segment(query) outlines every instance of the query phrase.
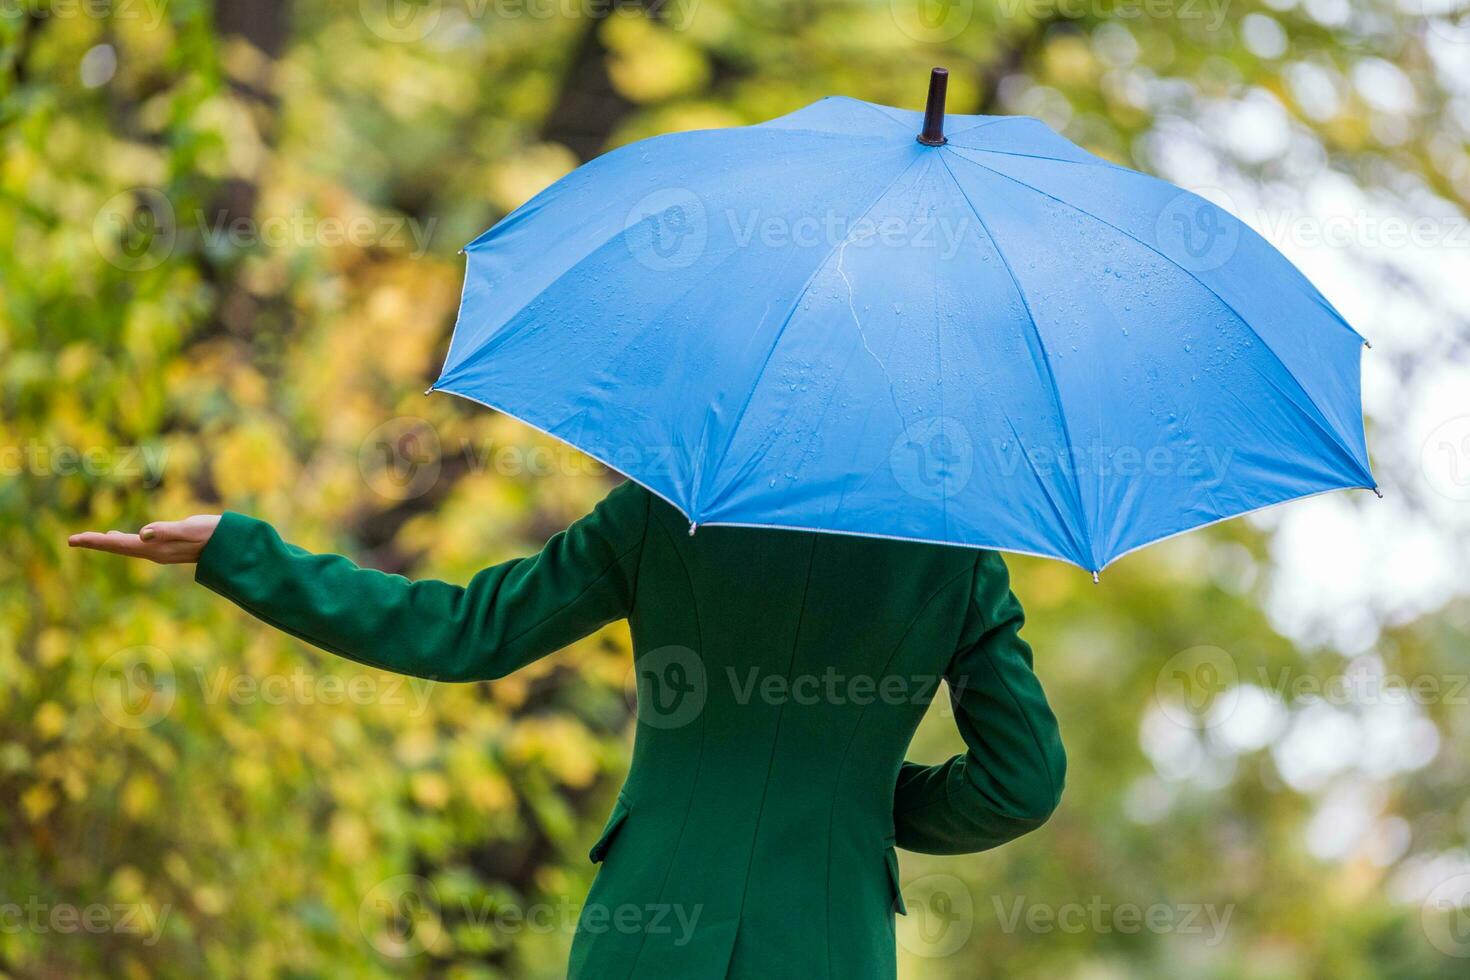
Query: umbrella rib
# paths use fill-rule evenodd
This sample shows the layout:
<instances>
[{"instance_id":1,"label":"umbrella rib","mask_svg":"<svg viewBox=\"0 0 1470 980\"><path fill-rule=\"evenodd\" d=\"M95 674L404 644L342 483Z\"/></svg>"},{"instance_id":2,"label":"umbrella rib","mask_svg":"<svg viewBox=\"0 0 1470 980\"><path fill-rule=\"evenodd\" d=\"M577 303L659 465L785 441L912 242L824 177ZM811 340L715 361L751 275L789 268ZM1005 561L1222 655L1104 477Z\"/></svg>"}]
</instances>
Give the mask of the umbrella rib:
<instances>
[{"instance_id":1,"label":"umbrella rib","mask_svg":"<svg viewBox=\"0 0 1470 980\"><path fill-rule=\"evenodd\" d=\"M1069 450L1073 445L1071 431L1047 348L1024 291L1009 261L1005 256L999 243L963 186L955 176L942 153L941 160L955 185L984 231L1012 283L1026 315L1026 321L1035 337L1041 353L1041 361L1051 390L1053 402L1058 413L1063 435ZM1089 546L1086 550L1090 560L1096 560L1092 552L1092 536L1083 501L1080 480L1073 467L1073 484L1076 495L1076 504L1082 523L1082 533ZM1079 543L1073 535L1075 545Z\"/></svg>"},{"instance_id":2,"label":"umbrella rib","mask_svg":"<svg viewBox=\"0 0 1470 980\"><path fill-rule=\"evenodd\" d=\"M866 101L844 96L837 96L837 98L860 105L872 111L906 132L909 130L908 125L901 120L894 117L885 111L880 107Z\"/></svg>"},{"instance_id":3,"label":"umbrella rib","mask_svg":"<svg viewBox=\"0 0 1470 980\"><path fill-rule=\"evenodd\" d=\"M834 245L814 267L804 283L796 292L789 308L776 332L759 369L755 375L742 404L729 429L729 436L709 472L717 475L723 466L758 387L790 323L812 283L838 250L847 244L851 237L852 231L914 166L925 158L921 152L880 191L851 225L843 240ZM698 521L703 510L696 495L691 501L692 519ZM710 507L720 503L728 491L728 487L716 494L710 501Z\"/></svg>"},{"instance_id":4,"label":"umbrella rib","mask_svg":"<svg viewBox=\"0 0 1470 980\"><path fill-rule=\"evenodd\" d=\"M1014 119L1022 119L1030 117L1001 115L1003 116L991 117L984 121L954 132L948 135L951 141L955 138L969 132L992 125Z\"/></svg>"},{"instance_id":5,"label":"umbrella rib","mask_svg":"<svg viewBox=\"0 0 1470 980\"><path fill-rule=\"evenodd\" d=\"M1017 178L974 160L968 160L974 165L1013 182L1110 228L1154 253L1187 275L1207 291L1256 338L1294 383L1297 390L1313 411L1308 414L1293 398L1286 399L1305 414L1317 416L1312 421L1330 433L1332 442L1357 465L1357 460L1352 450L1345 444L1341 435L1335 431L1314 399L1302 386L1300 381L1279 355L1246 318L1208 284L1197 275L1154 246L1101 217Z\"/></svg>"},{"instance_id":6,"label":"umbrella rib","mask_svg":"<svg viewBox=\"0 0 1470 980\"><path fill-rule=\"evenodd\" d=\"M557 287L565 280L576 275L584 262L621 240L630 230L628 226L619 225L602 238L589 245L582 254L521 303L496 329L463 353L455 368L461 369L473 360L484 360L513 338L531 328L543 326L541 321L529 318L517 319L519 315ZM522 209L518 209L465 247L469 253L487 252L495 247L494 234ZM862 157L870 156L875 147L864 146L849 153L836 154L824 161L833 168ZM600 210L588 218L616 212L622 205L610 202L602 205ZM709 191L698 191L686 186L702 202L709 196ZM826 136L833 135L821 131L801 129L791 131ZM549 188L531 199L536 201L549 192ZM457 321L453 333L458 334L461 325ZM691 134L681 133L668 135L685 136ZM466 285L470 279L467 269ZM886 143L878 148L889 148Z\"/></svg>"},{"instance_id":7,"label":"umbrella rib","mask_svg":"<svg viewBox=\"0 0 1470 980\"><path fill-rule=\"evenodd\" d=\"M1078 166L1089 166L1115 170L1130 174L1136 174L1137 172L1100 158L1092 161L1082 160L1075 160L1049 155L1024 153L981 147L954 145L952 149L1032 159L1036 159Z\"/></svg>"}]
</instances>

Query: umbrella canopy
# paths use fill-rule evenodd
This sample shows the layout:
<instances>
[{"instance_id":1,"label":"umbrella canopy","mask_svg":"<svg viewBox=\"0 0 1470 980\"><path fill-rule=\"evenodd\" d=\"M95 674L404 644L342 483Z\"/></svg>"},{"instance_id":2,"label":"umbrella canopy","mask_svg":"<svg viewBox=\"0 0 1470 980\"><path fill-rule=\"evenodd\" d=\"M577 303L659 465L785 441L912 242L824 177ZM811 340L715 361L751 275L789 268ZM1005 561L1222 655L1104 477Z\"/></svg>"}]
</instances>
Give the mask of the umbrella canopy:
<instances>
[{"instance_id":1,"label":"umbrella canopy","mask_svg":"<svg viewBox=\"0 0 1470 980\"><path fill-rule=\"evenodd\" d=\"M992 548L1060 558L1092 571L1152 541L1279 502L1337 488L1372 488L1359 397L1361 337L1286 258L1232 215L1198 196L1091 155L1031 117L942 115L942 83L924 114L835 96L757 126L657 136L610 152L559 180L470 244L461 310L442 375L434 386L513 415L619 470L679 508L692 524L800 528Z\"/></svg>"}]
</instances>

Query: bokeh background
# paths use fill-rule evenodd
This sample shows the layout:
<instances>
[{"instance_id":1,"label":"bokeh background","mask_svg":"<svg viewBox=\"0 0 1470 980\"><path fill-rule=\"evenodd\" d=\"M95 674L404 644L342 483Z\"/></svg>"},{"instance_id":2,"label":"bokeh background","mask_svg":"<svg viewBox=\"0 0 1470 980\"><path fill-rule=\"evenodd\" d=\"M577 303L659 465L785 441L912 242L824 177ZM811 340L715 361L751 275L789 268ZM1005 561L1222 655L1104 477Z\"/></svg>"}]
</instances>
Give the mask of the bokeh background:
<instances>
[{"instance_id":1,"label":"bokeh background","mask_svg":"<svg viewBox=\"0 0 1470 980\"><path fill-rule=\"evenodd\" d=\"M65 534L229 508L271 519L294 541L398 572L463 581L482 566L527 552L596 502L616 476L511 420L444 395L423 396L446 347L463 266L457 248L581 160L652 133L754 123L834 92L917 109L930 65L950 67L952 111L1033 114L1100 155L1165 177L1220 201L1286 251L1374 344L1363 364L1370 442L1385 499L1346 493L1291 505L1148 548L1104 572L1101 585L1059 562L1012 562L1040 672L1063 724L1072 764L1064 805L1047 827L995 853L948 859L902 856L910 915L897 921L905 978L1421 978L1470 976L1470 550L1470 373L1467 369L1470 28L1458 0L221 0L0 0L0 974L9 977L552 977L562 975L577 909L594 871L585 858L630 759L629 640L617 627L498 683L456 687L405 681L329 657L259 625L174 570L66 550ZM946 707L935 705L912 754L934 762L959 748Z\"/></svg>"}]
</instances>

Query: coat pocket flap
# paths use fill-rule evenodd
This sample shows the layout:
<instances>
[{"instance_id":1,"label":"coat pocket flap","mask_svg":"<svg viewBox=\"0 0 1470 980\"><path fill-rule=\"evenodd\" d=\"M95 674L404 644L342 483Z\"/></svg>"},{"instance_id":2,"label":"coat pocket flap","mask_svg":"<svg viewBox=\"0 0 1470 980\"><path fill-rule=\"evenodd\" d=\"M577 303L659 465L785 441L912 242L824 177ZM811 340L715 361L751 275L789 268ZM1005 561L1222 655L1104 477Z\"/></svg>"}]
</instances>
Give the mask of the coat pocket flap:
<instances>
[{"instance_id":1,"label":"coat pocket flap","mask_svg":"<svg viewBox=\"0 0 1470 980\"><path fill-rule=\"evenodd\" d=\"M899 864L895 849L890 845L885 852L886 864L893 895L893 908L896 913L902 915L907 915L907 911L901 890Z\"/></svg>"},{"instance_id":2,"label":"coat pocket flap","mask_svg":"<svg viewBox=\"0 0 1470 980\"><path fill-rule=\"evenodd\" d=\"M594 863L601 863L605 858L612 845L614 839L629 816L630 808L620 794L599 838L589 852L589 858Z\"/></svg>"}]
</instances>

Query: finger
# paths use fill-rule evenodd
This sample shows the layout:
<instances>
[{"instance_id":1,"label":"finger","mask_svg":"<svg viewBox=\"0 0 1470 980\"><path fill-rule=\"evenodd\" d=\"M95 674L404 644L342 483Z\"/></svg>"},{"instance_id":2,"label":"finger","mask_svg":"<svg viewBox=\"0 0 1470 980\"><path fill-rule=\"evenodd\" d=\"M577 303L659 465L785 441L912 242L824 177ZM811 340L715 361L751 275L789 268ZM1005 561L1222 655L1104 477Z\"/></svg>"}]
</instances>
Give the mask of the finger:
<instances>
[{"instance_id":1,"label":"finger","mask_svg":"<svg viewBox=\"0 0 1470 980\"><path fill-rule=\"evenodd\" d=\"M147 557L149 549L138 535L115 531L110 531L105 534L94 532L86 532L72 536L68 545L134 557Z\"/></svg>"}]
</instances>

